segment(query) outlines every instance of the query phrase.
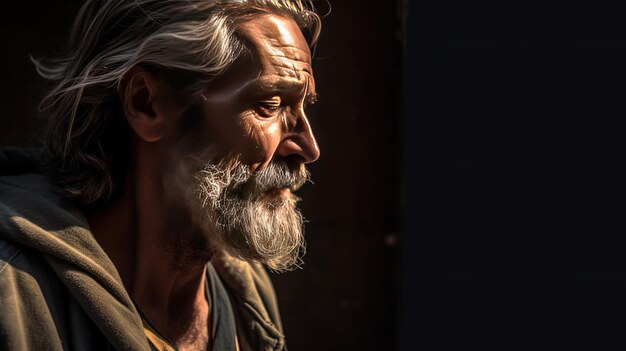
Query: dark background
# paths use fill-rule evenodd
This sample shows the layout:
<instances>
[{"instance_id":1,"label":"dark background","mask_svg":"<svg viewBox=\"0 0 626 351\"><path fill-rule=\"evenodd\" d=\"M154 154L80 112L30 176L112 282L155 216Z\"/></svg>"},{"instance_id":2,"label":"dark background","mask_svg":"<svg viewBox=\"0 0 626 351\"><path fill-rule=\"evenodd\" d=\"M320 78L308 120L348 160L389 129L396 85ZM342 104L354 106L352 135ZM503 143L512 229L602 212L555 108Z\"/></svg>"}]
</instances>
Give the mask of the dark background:
<instances>
[{"instance_id":1,"label":"dark background","mask_svg":"<svg viewBox=\"0 0 626 351\"><path fill-rule=\"evenodd\" d=\"M403 180L403 299L399 307L401 318L401 350L626 350L625 267L624 213L626 162L624 151L626 72L626 10L623 5L609 5L598 2L480 1L409 1L403 120L404 157Z\"/></svg>"},{"instance_id":2,"label":"dark background","mask_svg":"<svg viewBox=\"0 0 626 351\"><path fill-rule=\"evenodd\" d=\"M626 82L626 7L619 5L539 1L378 1L374 6L358 0L335 0L332 12L326 17L315 65L320 101L309 114L322 151L321 159L310 167L315 184L304 187L302 208L307 218L308 251L304 269L273 277L277 288L290 350L625 350L626 304L624 249L625 158L623 140ZM0 89L3 112L0 128L0 145L27 146L44 120L36 115L36 103L46 89L28 60L28 55L51 57L60 49L80 1L6 2L0 14L3 42L0 60Z\"/></svg>"}]
</instances>

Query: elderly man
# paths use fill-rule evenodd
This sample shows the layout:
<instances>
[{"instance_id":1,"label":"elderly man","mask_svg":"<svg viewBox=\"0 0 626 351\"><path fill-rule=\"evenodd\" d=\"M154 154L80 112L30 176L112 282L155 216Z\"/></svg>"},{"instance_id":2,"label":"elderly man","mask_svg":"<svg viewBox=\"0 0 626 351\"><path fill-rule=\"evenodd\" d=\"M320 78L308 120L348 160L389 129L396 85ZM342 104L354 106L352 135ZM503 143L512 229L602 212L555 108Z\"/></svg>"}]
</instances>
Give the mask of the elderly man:
<instances>
[{"instance_id":1,"label":"elderly man","mask_svg":"<svg viewBox=\"0 0 626 351\"><path fill-rule=\"evenodd\" d=\"M320 22L309 3L293 0L88 0L76 18L67 56L50 62L35 61L39 73L56 84L41 105L49 120L45 151L35 159L5 151L0 159L0 239L0 349L7 350L174 350L280 350L286 348L275 296L262 264L278 272L298 266L302 250L302 218L296 206L298 199L293 193L309 178L304 164L317 160L320 153L305 113L306 105L317 100L309 50L319 36Z\"/></svg>"}]
</instances>

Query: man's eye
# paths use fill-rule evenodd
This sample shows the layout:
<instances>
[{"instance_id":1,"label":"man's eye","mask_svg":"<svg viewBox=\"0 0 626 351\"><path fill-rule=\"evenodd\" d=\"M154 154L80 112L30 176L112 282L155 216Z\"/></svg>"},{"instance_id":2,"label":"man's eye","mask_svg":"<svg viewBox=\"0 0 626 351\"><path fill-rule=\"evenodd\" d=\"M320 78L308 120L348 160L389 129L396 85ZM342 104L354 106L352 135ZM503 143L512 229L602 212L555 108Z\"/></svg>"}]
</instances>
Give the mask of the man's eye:
<instances>
[{"instance_id":1,"label":"man's eye","mask_svg":"<svg viewBox=\"0 0 626 351\"><path fill-rule=\"evenodd\" d=\"M281 112L283 107L279 103L275 102L262 102L257 105L257 113L263 117L269 118L273 117L277 115Z\"/></svg>"}]
</instances>

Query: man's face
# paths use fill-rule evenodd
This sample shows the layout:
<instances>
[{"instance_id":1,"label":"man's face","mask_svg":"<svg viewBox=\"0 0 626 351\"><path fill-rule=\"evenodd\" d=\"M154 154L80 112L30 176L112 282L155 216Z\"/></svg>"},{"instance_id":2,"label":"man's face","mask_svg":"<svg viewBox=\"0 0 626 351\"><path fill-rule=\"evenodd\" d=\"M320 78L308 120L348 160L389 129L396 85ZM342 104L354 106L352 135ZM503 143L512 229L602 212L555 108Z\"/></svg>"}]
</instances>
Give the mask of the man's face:
<instances>
[{"instance_id":1,"label":"man's face","mask_svg":"<svg viewBox=\"0 0 626 351\"><path fill-rule=\"evenodd\" d=\"M212 245L220 245L241 258L265 261L272 269L283 270L297 264L302 243L302 218L296 206L298 198L291 192L301 187L308 177L304 164L315 161L319 156L319 149L303 109L316 98L315 88L308 45L297 25L291 20L279 16L266 15L253 18L240 26L240 33L246 38L249 51L241 56L225 74L218 78L204 91L200 127L193 131L197 143L207 142L203 148L211 158L199 170L193 172L196 184L188 198L195 221L200 224Z\"/></svg>"},{"instance_id":2,"label":"man's face","mask_svg":"<svg viewBox=\"0 0 626 351\"><path fill-rule=\"evenodd\" d=\"M296 23L282 17L266 15L254 18L242 24L240 31L248 41L249 53L243 55L226 74L215 81L204 94L206 101L204 105L208 129L213 132L211 136L215 142L223 147L223 152L235 153L241 156L241 161L250 167L253 172L264 168L274 159L284 159L293 167L316 160L319 155L319 150L304 111L305 106L316 98L316 94L308 45Z\"/></svg>"}]
</instances>

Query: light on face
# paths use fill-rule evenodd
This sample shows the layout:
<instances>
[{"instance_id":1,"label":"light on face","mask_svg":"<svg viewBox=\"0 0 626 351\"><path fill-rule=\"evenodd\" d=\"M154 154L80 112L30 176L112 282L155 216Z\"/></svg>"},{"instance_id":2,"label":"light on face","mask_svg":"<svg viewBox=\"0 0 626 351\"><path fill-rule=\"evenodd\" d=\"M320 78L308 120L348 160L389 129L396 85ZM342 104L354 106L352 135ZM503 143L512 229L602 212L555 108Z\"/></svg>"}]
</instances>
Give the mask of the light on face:
<instances>
[{"instance_id":1,"label":"light on face","mask_svg":"<svg viewBox=\"0 0 626 351\"><path fill-rule=\"evenodd\" d=\"M271 134L277 133L279 129L279 124L274 123L270 125L268 129L268 133Z\"/></svg>"},{"instance_id":2,"label":"light on face","mask_svg":"<svg viewBox=\"0 0 626 351\"><path fill-rule=\"evenodd\" d=\"M284 22L280 21L276 21L273 23L275 23L281 36L283 40L282 41L286 43L293 44L295 43L295 40L293 36L293 32L289 30L286 26Z\"/></svg>"}]
</instances>

